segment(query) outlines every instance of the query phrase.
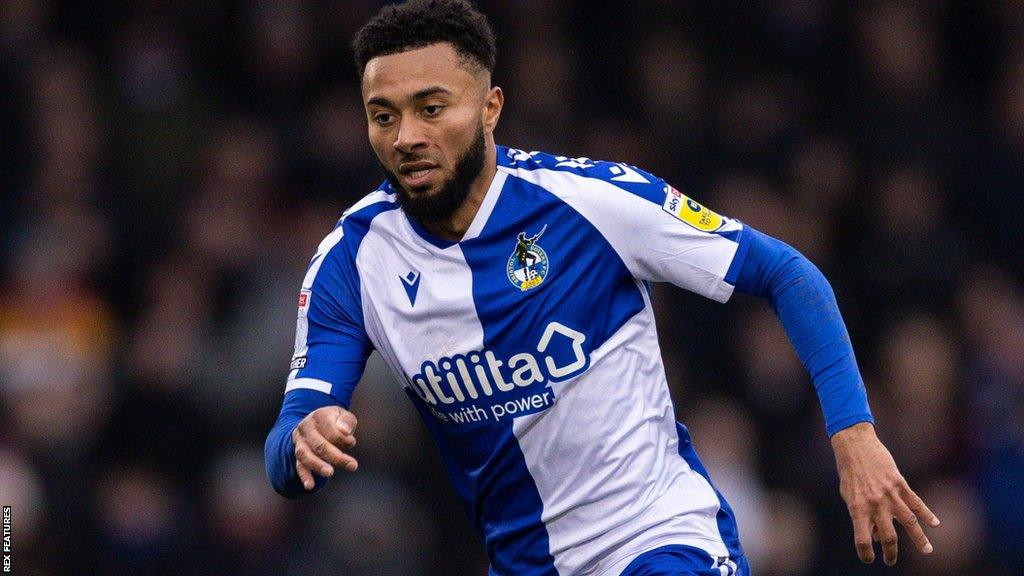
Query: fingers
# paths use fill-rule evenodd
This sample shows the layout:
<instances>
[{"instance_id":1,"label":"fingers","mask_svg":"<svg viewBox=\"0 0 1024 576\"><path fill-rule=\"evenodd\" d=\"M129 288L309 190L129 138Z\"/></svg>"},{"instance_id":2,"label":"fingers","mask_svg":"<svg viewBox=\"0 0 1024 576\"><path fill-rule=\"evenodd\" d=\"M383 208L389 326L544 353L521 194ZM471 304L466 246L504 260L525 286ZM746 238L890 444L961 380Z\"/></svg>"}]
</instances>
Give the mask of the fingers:
<instances>
[{"instance_id":1,"label":"fingers","mask_svg":"<svg viewBox=\"0 0 1024 576\"><path fill-rule=\"evenodd\" d=\"M296 470L305 490L312 490L315 485L315 480L307 467L297 460L296 463Z\"/></svg>"},{"instance_id":2,"label":"fingers","mask_svg":"<svg viewBox=\"0 0 1024 576\"><path fill-rule=\"evenodd\" d=\"M343 466L348 472L353 472L358 468L358 463L352 456L345 454L322 437L313 432L311 437L303 437L296 443L295 454L297 472L306 490L312 490L315 485L315 481L312 475L314 473L324 477L332 477L335 471L335 466Z\"/></svg>"},{"instance_id":3,"label":"fingers","mask_svg":"<svg viewBox=\"0 0 1024 576\"><path fill-rule=\"evenodd\" d=\"M309 415L317 425L317 428L326 436L330 437L330 432L339 431L345 435L352 435L357 425L357 419L353 413L339 406L332 406L319 409Z\"/></svg>"},{"instance_id":4,"label":"fingers","mask_svg":"<svg viewBox=\"0 0 1024 576\"><path fill-rule=\"evenodd\" d=\"M850 507L854 528L855 543L860 560L865 563L873 563L875 556L871 540L881 543L884 564L891 566L896 564L898 557L898 535L895 529L894 520L902 525L918 549L925 554L930 554L933 549L913 508L915 504L923 517L936 519L915 494L906 502L893 490L886 498L878 500L874 505L854 505ZM913 494L909 488L905 488L906 492Z\"/></svg>"},{"instance_id":5,"label":"fingers","mask_svg":"<svg viewBox=\"0 0 1024 576\"><path fill-rule=\"evenodd\" d=\"M292 436L295 447L296 470L305 490L312 490L315 485L314 473L327 478L333 476L336 467L342 467L352 473L359 467L356 459L342 450L352 448L356 443L353 432L357 422L354 415L339 407L321 408L307 416L294 430Z\"/></svg>"},{"instance_id":6,"label":"fingers","mask_svg":"<svg viewBox=\"0 0 1024 576\"><path fill-rule=\"evenodd\" d=\"M325 477L329 477L333 475L334 469L331 465L320 458L316 454L310 447L306 440L300 438L296 443L295 451L296 465L296 469L300 477L303 481L303 485L306 490L312 490L315 484L312 474L315 473ZM305 469L305 478L303 473Z\"/></svg>"},{"instance_id":7,"label":"fingers","mask_svg":"<svg viewBox=\"0 0 1024 576\"><path fill-rule=\"evenodd\" d=\"M352 456L345 453L334 443L316 430L309 430L304 436L305 443L311 449L314 456L321 462L327 464L315 469L319 474L330 477L333 473L333 466L341 466L351 471L355 471L356 461ZM342 443L341 439L334 442Z\"/></svg>"},{"instance_id":8,"label":"fingers","mask_svg":"<svg viewBox=\"0 0 1024 576\"><path fill-rule=\"evenodd\" d=\"M901 488L901 495L911 510L932 527L936 527L940 525L940 521L936 515L932 512L918 495L905 483Z\"/></svg>"},{"instance_id":9,"label":"fingers","mask_svg":"<svg viewBox=\"0 0 1024 576\"><path fill-rule=\"evenodd\" d=\"M355 415L338 407L340 413L336 411L318 410L310 415L316 431L334 445L349 448L355 445L354 431L356 424Z\"/></svg>"},{"instance_id":10,"label":"fingers","mask_svg":"<svg viewBox=\"0 0 1024 576\"><path fill-rule=\"evenodd\" d=\"M918 518L904 502L900 498L894 499L895 517L904 528L915 544L920 551L925 554L931 553L933 549L918 520Z\"/></svg>"},{"instance_id":11,"label":"fingers","mask_svg":"<svg viewBox=\"0 0 1024 576\"><path fill-rule=\"evenodd\" d=\"M883 554L883 560L886 565L891 566L895 565L898 555L898 537L892 521L892 515L885 513L880 513L875 516L874 521L877 530L878 540L880 542Z\"/></svg>"},{"instance_id":12,"label":"fingers","mask_svg":"<svg viewBox=\"0 0 1024 576\"><path fill-rule=\"evenodd\" d=\"M859 511L851 511L854 528L854 538L858 556L862 562L869 564L874 561L874 552L872 542L872 525L868 517Z\"/></svg>"},{"instance_id":13,"label":"fingers","mask_svg":"<svg viewBox=\"0 0 1024 576\"><path fill-rule=\"evenodd\" d=\"M855 541L860 559L867 564L873 562L872 537L880 543L885 564L892 566L896 563L898 555L898 538L894 524L894 520L903 526L921 552L927 554L932 552L932 546L924 533L922 522L934 527L939 525L939 520L916 494L909 487L896 467L891 455L873 434L873 429L863 428L871 432L870 436L857 432L857 427L849 427L841 437L838 432L833 438L840 475L840 491L847 503L854 525Z\"/></svg>"}]
</instances>

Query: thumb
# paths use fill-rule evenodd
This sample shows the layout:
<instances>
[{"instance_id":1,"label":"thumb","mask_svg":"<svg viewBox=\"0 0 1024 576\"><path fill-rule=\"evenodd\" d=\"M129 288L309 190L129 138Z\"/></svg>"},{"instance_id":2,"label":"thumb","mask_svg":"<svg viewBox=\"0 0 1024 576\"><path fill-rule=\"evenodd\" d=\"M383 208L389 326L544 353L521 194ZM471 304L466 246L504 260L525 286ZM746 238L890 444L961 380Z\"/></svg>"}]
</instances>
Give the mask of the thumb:
<instances>
[{"instance_id":1,"label":"thumb","mask_svg":"<svg viewBox=\"0 0 1024 576\"><path fill-rule=\"evenodd\" d=\"M332 411L330 421L335 428L347 435L351 435L355 431L358 421L353 413L341 406L334 406Z\"/></svg>"}]
</instances>

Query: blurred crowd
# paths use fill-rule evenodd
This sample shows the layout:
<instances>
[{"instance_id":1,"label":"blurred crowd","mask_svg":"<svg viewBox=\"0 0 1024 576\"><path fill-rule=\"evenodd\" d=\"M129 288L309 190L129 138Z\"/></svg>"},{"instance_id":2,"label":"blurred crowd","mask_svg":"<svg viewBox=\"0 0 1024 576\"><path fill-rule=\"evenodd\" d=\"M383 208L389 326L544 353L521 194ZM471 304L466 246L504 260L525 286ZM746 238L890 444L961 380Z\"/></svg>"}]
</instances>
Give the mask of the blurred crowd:
<instances>
[{"instance_id":1,"label":"blurred crowd","mask_svg":"<svg viewBox=\"0 0 1024 576\"><path fill-rule=\"evenodd\" d=\"M294 337L296 295L307 260L344 210L382 179L370 148L348 41L382 1L3 0L0 11L0 503L13 506L14 573L28 575L485 575L487 562L414 410L379 360L372 358L353 404L359 424L359 473L336 479L316 498L291 503L273 493L263 474L262 443L280 405ZM775 0L591 2L575 0L480 1L499 33L498 83L508 98L496 139L507 146L634 163L661 176L703 203L795 245L832 281L857 350L879 431L910 483L944 522L929 532L936 553L922 557L905 539L897 569L860 565L813 386L765 302L739 296L723 307L667 285L655 289L662 349L675 404L717 484L736 509L745 546L757 576L1024 574L1024 152L1024 2Z\"/></svg>"}]
</instances>

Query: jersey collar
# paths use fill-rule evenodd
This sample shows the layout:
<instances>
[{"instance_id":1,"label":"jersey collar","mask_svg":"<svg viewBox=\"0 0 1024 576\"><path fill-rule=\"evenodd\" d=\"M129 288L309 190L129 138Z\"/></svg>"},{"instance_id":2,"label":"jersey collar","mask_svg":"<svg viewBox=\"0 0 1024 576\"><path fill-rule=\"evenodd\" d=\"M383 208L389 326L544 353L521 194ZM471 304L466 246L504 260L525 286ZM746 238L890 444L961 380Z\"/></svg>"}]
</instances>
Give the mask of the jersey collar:
<instances>
[{"instance_id":1,"label":"jersey collar","mask_svg":"<svg viewBox=\"0 0 1024 576\"><path fill-rule=\"evenodd\" d=\"M509 174L499 169L497 170L493 179L478 210L462 238L459 242L469 241L479 236L492 213ZM403 215L417 235L433 246L443 250L458 243L437 236L424 229L421 224L403 212ZM499 147L498 153L499 157L502 152Z\"/></svg>"}]
</instances>

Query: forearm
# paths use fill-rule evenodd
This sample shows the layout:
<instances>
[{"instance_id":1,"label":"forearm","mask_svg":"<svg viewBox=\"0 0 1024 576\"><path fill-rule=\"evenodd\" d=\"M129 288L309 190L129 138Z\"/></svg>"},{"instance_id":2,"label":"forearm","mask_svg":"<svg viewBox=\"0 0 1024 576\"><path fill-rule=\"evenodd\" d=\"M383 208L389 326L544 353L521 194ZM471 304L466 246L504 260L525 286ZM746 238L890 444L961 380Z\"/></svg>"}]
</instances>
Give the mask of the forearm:
<instances>
[{"instance_id":1,"label":"forearm","mask_svg":"<svg viewBox=\"0 0 1024 576\"><path fill-rule=\"evenodd\" d=\"M299 389L291 391L286 394L280 415L265 442L265 464L268 477L273 488L283 496L294 499L318 491L328 480L320 476L315 476L316 484L312 491L305 490L296 470L295 447L292 438L292 433L301 420L318 408L338 404L329 395L312 390Z\"/></svg>"},{"instance_id":2,"label":"forearm","mask_svg":"<svg viewBox=\"0 0 1024 576\"><path fill-rule=\"evenodd\" d=\"M819 270L796 250L782 242L746 227L747 252L735 286L738 291L767 298L780 320L801 361L812 377L825 418L826 430L829 435L860 422L873 422L864 386L848 334L831 287Z\"/></svg>"}]
</instances>

